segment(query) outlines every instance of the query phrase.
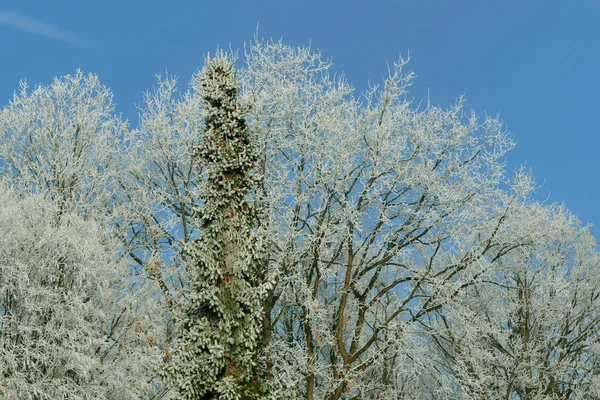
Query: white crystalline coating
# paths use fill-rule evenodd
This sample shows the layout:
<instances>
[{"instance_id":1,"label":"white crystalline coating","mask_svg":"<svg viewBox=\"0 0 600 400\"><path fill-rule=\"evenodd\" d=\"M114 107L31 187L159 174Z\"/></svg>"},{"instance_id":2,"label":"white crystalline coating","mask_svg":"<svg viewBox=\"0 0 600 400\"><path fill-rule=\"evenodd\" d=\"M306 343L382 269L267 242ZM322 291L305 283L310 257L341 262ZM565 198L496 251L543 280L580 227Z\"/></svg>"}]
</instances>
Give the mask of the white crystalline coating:
<instances>
[{"instance_id":1,"label":"white crystalline coating","mask_svg":"<svg viewBox=\"0 0 600 400\"><path fill-rule=\"evenodd\" d=\"M267 394L264 373L263 348L257 344L263 340L261 327L263 322L262 303L264 289L262 284L264 259L257 233L259 211L247 197L249 193L260 179L254 172L257 157L238 98L239 87L231 61L221 54L214 59L209 59L200 76L198 92L204 103L204 132L194 155L197 161L204 169L207 178L200 186L200 196L205 204L197 211L205 223L199 238L188 246L188 268L193 270L194 279L185 293L187 301L175 318L179 338L171 360L167 365L167 378L176 388L180 399L195 399L205 396L223 399L253 399L266 398Z\"/></svg>"},{"instance_id":2,"label":"white crystalline coating","mask_svg":"<svg viewBox=\"0 0 600 400\"><path fill-rule=\"evenodd\" d=\"M118 246L110 237L110 232L92 221L86 221L73 213L63 214L57 222L58 206L38 195L22 195L2 183L0 187L0 230L0 335L0 399L87 399L146 398L153 390L145 374L153 369L152 350L148 346L149 337L141 336L146 330L140 313L135 316L136 298L125 291L121 284L128 274L128 266L116 258Z\"/></svg>"},{"instance_id":3,"label":"white crystalline coating","mask_svg":"<svg viewBox=\"0 0 600 400\"><path fill-rule=\"evenodd\" d=\"M156 318L160 308L138 278L131 275L131 266L122 258L123 248L116 238L126 236L112 227L123 226L130 217L121 212L120 202L127 197L120 189L122 143L120 137L128 128L114 112L111 91L101 84L97 76L78 73L56 78L52 84L31 89L24 83L0 115L1 194L3 207L1 212L2 236L0 243L0 399L84 399L147 398L158 391L156 375L161 358L156 332L163 326Z\"/></svg>"},{"instance_id":4,"label":"white crystalline coating","mask_svg":"<svg viewBox=\"0 0 600 400\"><path fill-rule=\"evenodd\" d=\"M101 83L95 74L86 75L79 71L75 74L56 78L52 84L31 89L24 81L8 106L3 109L0 121L0 130L3 136L0 145L1 170L3 177L21 189L37 193L43 192L54 199L62 210L76 210L82 214L91 214L110 203L116 191L116 178L120 173L118 154L122 152L120 137L127 129L127 124L115 115L111 91ZM96 213L97 219L101 213Z\"/></svg>"},{"instance_id":5,"label":"white crystalline coating","mask_svg":"<svg viewBox=\"0 0 600 400\"><path fill-rule=\"evenodd\" d=\"M449 108L411 103L406 94L413 77L401 59L381 84L358 96L343 77L331 74L331 63L309 48L259 41L248 46L242 67L236 71L221 55L191 82L192 89L178 94L174 77L159 78L157 89L146 94L138 128L130 129L114 115L110 92L92 76L77 75L60 78L48 87L21 90L0 115L2 179L15 186L16 197L6 199L4 236L0 240L2 318L7 322L13 310L36 317L19 325L2 324L6 357L0 364L0 398L43 398L41 386L54 398L199 398L257 398L267 380L251 381L264 368L271 378L265 388L272 400L301 398L337 400L424 399L591 399L600 394L600 285L596 241L565 207L535 202L536 183L524 169L508 176L504 157L514 144L499 120L466 111L463 97ZM99 262L72 261L87 281L114 275L128 290L103 290L94 311L116 325L97 339L111 342L97 354L65 358L56 336L72 338L78 350L90 332L97 334L96 320L74 319L80 329L67 332L53 325L59 316L78 315L84 286L74 285L61 312L48 314L39 310L64 299L51 291L65 255L83 255ZM119 238L118 256L134 265L127 271L111 257L101 257L95 234L110 228L102 245ZM51 346L21 339L50 325ZM80 228L77 235L66 226L52 226L45 209ZM160 381L157 365L165 362L171 382ZM85 225L94 219L103 227L98 232ZM259 323L259 299L268 317ZM15 206L32 191L41 195ZM67 381L65 393L50 383ZM24 330L16 340L9 325ZM23 271L48 271L25 278ZM50 248L58 258L39 256ZM60 370L48 360L70 365Z\"/></svg>"},{"instance_id":6,"label":"white crystalline coating","mask_svg":"<svg viewBox=\"0 0 600 400\"><path fill-rule=\"evenodd\" d=\"M577 227L576 219L554 206L537 204L531 197L537 186L529 174L520 169L512 179L506 174L504 157L514 144L498 118L480 118L466 109L463 97L449 108L411 104L407 92L413 77L402 60L391 68L384 82L359 96L345 79L330 72L331 63L309 48L259 41L248 46L243 65L237 72L249 128L260 155L256 170L263 173L260 202L268 208L268 232L262 240L268 255L268 276L276 276L267 293L270 336L267 351L271 373L283 387L296 389L300 398L329 399L491 399L503 387L510 399L525 398L523 388L537 386L536 400L569 395L578 399L598 392L597 348L599 300L594 294L597 267L595 247L585 227ZM583 347L570 347L549 334L526 355L530 360L544 359L543 346L553 355L570 353L546 375L530 368L532 379L510 386L508 378L499 377L505 367L519 374L534 363L500 354L482 334L484 327L506 336L506 310L518 310L518 294L507 297L497 285L511 273L511 265L527 266L526 253L551 254L549 244L559 236L565 249L575 248L589 260L577 284L566 274L548 274L538 261L529 264L538 287L547 293L550 286L561 286L561 297L547 298L552 311L574 293L588 293L585 301L577 299L574 315L566 305L563 314L552 312L554 324L569 314L569 329ZM155 212L156 219L168 214L174 226L187 227L192 237L203 228L177 211L179 203L187 208L201 203L191 189L201 181L194 174L186 181L191 151L184 144L194 141L203 124L198 98L187 92L178 98L173 92L174 80L163 80L143 113L145 141L138 142L150 167L143 182L145 189L166 204L174 204L169 213ZM444 318L464 336L461 356L448 346ZM563 270L574 268L576 257L564 257ZM578 380L559 375L557 371L578 371ZM488 375L498 383L494 387L484 380ZM550 323L537 324L550 333ZM471 362L478 377L468 374ZM169 169L176 171L173 184L170 180ZM172 247L176 249L185 241L178 239ZM147 249L158 248L148 241ZM442 342L441 350L434 338Z\"/></svg>"}]
</instances>

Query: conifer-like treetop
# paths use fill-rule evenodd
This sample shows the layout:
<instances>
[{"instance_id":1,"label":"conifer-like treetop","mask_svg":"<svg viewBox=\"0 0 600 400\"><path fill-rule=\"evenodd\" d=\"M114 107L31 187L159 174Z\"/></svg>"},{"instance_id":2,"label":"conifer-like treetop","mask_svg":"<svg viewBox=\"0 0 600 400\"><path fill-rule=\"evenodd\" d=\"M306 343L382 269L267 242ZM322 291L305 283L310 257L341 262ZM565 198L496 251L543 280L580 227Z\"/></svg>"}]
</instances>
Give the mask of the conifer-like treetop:
<instances>
[{"instance_id":1,"label":"conifer-like treetop","mask_svg":"<svg viewBox=\"0 0 600 400\"><path fill-rule=\"evenodd\" d=\"M254 399L263 396L263 377L260 342L262 335L262 289L257 275L260 250L260 244L253 228L256 213L246 198L256 178L252 174L256 158L249 135L243 109L237 99L239 88L231 61L220 53L216 58L208 61L199 78L200 87L198 91L205 105L205 130L196 152L196 159L206 172L206 180L199 186L204 204L199 213L203 216L204 226L199 239L189 247L189 263L195 277L187 291L187 302L182 309L177 322L180 338L171 363L167 367L168 377L174 382L181 397L187 399Z\"/></svg>"}]
</instances>

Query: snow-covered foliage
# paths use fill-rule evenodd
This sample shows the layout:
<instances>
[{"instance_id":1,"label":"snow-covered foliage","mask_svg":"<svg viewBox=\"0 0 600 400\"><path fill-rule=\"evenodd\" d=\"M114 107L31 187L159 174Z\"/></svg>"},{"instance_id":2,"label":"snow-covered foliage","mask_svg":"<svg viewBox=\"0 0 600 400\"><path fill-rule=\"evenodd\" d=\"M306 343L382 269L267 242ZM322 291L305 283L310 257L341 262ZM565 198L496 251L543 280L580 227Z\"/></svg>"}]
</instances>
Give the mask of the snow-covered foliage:
<instances>
[{"instance_id":1,"label":"snow-covered foliage","mask_svg":"<svg viewBox=\"0 0 600 400\"><path fill-rule=\"evenodd\" d=\"M293 48L280 43L256 42L247 49L245 65L239 69L242 101L248 109L249 130L259 143L259 169L265 177L258 189L268 207L268 274L277 278L266 302L265 337L268 374L289 387L298 387L303 399L451 398L466 396L453 374L458 370L440 366L440 353L432 341L432 327L426 329L458 296L475 293L484 278L495 274L524 252L534 252L537 245L543 246L553 236L546 224L537 223L522 207L530 202L535 185L528 175L519 171L513 179L505 176L504 155L514 146L500 122L492 117L481 119L463 110L463 98L447 110L430 104L417 108L405 97L413 75L403 72L406 62L402 60L391 69L389 77L359 98L344 78L335 78L329 71L331 64L309 48ZM192 91L175 97L174 79L162 80L142 113L146 135L135 143L149 155L147 163L164 166L165 147L172 155L183 154L177 168L189 169L194 128L204 125ZM198 187L201 178L188 173L184 187L172 180L163 204L174 204L169 232L182 232L183 211L198 203L189 188ZM182 268L162 269L167 281L179 283ZM186 232L198 232L202 229L197 219L188 218ZM171 235L169 242L182 249L182 236ZM539 214L553 215L548 206L536 205ZM165 213L155 213L154 220L164 221ZM159 193L151 184L146 190ZM169 288L177 293L178 283ZM562 284L573 285L566 277Z\"/></svg>"},{"instance_id":2,"label":"snow-covered foliage","mask_svg":"<svg viewBox=\"0 0 600 400\"><path fill-rule=\"evenodd\" d=\"M244 98L250 109L250 127L262 139L265 175L265 191L271 210L272 265L280 275L270 306L274 365L293 357L293 375L304 388L305 398L419 398L418 392L407 392L414 374L427 366L422 358L411 355L419 346L415 331L423 319L443 306L450 294L474 283L479 275L503 259L506 254L534 240L538 230L510 231L506 216L510 213L516 196L499 189L506 182L502 159L512 145L499 121L491 118L480 120L462 110L463 100L447 110L430 105L416 110L404 96L413 76L403 72L404 60L395 65L381 87L373 87L361 101L353 95L353 89L341 78L335 79L327 72L329 64L307 48L295 49L276 43L258 44L248 51L248 66L244 76ZM517 182L514 190L522 190L524 177Z\"/></svg>"},{"instance_id":3,"label":"snow-covered foliage","mask_svg":"<svg viewBox=\"0 0 600 400\"><path fill-rule=\"evenodd\" d=\"M589 399L598 397L600 388L598 378L600 363L598 356L598 340L600 336L600 274L596 242L586 229L562 207L543 207L534 204L524 208L516 215L515 230L536 224L536 228L547 232L543 239L513 252L480 278L478 284L457 295L432 318L427 330L439 351L439 365L450 386L457 391L447 398L468 399Z\"/></svg>"},{"instance_id":4,"label":"snow-covered foliage","mask_svg":"<svg viewBox=\"0 0 600 400\"><path fill-rule=\"evenodd\" d=\"M132 275L128 260L122 260L123 249L119 227L127 224L128 217L121 210L125 193L120 189L123 147L120 137L127 126L115 115L111 91L101 84L96 76L78 73L55 79L50 86L39 86L30 91L24 82L12 100L0 113L0 156L3 204L2 216L3 236L0 248L2 256L0 345L4 359L1 366L6 398L19 399L147 398L159 390L155 377L162 360L162 341L157 339L162 326L156 299L151 296L144 281Z\"/></svg>"},{"instance_id":5,"label":"snow-covered foliage","mask_svg":"<svg viewBox=\"0 0 600 400\"><path fill-rule=\"evenodd\" d=\"M200 188L200 196L205 203L197 211L204 223L199 239L188 246L188 264L193 277L185 293L187 301L176 315L176 325L179 339L171 360L167 365L167 377L177 388L178 398L187 399L212 398L227 400L238 400L267 398L262 347L263 333L262 301L267 288L261 268L264 264L263 238L256 232L259 210L246 197L260 178L253 170L258 157L249 134L244 111L238 100L239 87L231 61L223 55L208 60L198 80L198 92L203 101L205 129L195 153L198 163L204 167L207 175Z\"/></svg>"},{"instance_id":6,"label":"snow-covered foliage","mask_svg":"<svg viewBox=\"0 0 600 400\"><path fill-rule=\"evenodd\" d=\"M128 273L128 266L116 258L117 245L106 230L92 221L86 221L71 213L66 214L57 222L58 206L38 195L23 196L4 184L0 184L0 230L0 336L0 397L4 399L147 399L155 390L152 380L153 370L161 360L145 326L149 322L136 313L143 290L134 294L121 284Z\"/></svg>"},{"instance_id":7,"label":"snow-covered foliage","mask_svg":"<svg viewBox=\"0 0 600 400\"><path fill-rule=\"evenodd\" d=\"M36 193L42 193L57 204L59 212L74 209L82 216L91 213L97 219L104 213L97 210L105 208L113 199L117 187L115 179L118 175L121 142L120 137L127 126L114 113L111 90L101 84L96 74L85 75L79 70L75 75L68 75L55 79L51 85L35 87L32 91L24 81L10 103L0 114L0 130L2 137L0 144L1 171L4 178L23 190Z\"/></svg>"},{"instance_id":8,"label":"snow-covered foliage","mask_svg":"<svg viewBox=\"0 0 600 400\"><path fill-rule=\"evenodd\" d=\"M42 267L59 277L63 263L97 257L107 262L84 271L101 280L91 297L73 295L73 303L57 294L50 296L63 314L97 300L92 319L77 319L82 337L89 334L95 347L106 321L118 321L119 339L108 328L111 344L74 372L62 367L77 398L99 397L114 398L182 398L258 398L264 383L272 398L337 399L596 399L600 392L598 254L594 238L564 207L534 201L535 182L525 171L507 175L503 158L514 145L499 120L466 112L462 97L451 108L413 104L406 96L413 77L401 59L381 84L358 96L344 77L331 73L331 63L309 48L257 41L249 46L234 75L229 59L218 58L191 80L190 89L178 94L174 77L159 78L157 89L146 94L138 128L130 129L114 114L110 92L93 77L78 73L30 91L24 85L0 116L2 178L15 186L5 200L21 213L3 210L7 232L42 229L58 257L10 272L9 277ZM1 388L14 398L28 398L15 389L44 383L43 378L27 381L26 373L60 370L47 360L61 358L29 341L3 341L0 346L30 346L25 354L44 368L14 370ZM38 309L37 286L56 284L49 278L1 300L30 305L37 320L21 327L35 333L52 325L59 315ZM19 248L26 255L43 241L27 237L14 244L5 236L1 257L15 257ZM86 227L68 241L59 233L69 229L72 220ZM160 381L154 365L164 360L170 385ZM95 240L106 244L107 250L75 244ZM0 338L7 337L11 324L2 322ZM3 319L15 307L3 306Z\"/></svg>"}]
</instances>

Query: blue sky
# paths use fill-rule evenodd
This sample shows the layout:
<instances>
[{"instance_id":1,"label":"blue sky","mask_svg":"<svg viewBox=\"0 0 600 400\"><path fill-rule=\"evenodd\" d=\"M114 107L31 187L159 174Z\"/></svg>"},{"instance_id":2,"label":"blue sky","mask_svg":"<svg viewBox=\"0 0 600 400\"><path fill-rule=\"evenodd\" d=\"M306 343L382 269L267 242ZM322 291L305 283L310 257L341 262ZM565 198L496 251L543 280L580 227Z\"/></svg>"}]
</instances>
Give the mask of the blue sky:
<instances>
[{"instance_id":1,"label":"blue sky","mask_svg":"<svg viewBox=\"0 0 600 400\"><path fill-rule=\"evenodd\" d=\"M429 97L434 104L451 105L459 94L467 94L467 106L482 114L501 115L518 145L507 160L510 170L525 162L543 186L537 197L564 203L586 223L597 223L593 231L600 238L600 186L598 182L600 131L600 0L492 1L471 0L355 1L223 1L219 2L131 0L87 2L66 0L56 1L3 0L0 4L0 106L8 102L21 79L26 78L30 84L49 83L54 76L72 73L78 68L99 74L102 81L113 89L119 111L135 125L138 119L134 105L141 102L143 92L153 86L156 75L165 71L180 76L184 85L201 65L205 54L220 47L237 49L252 39L258 24L261 37L283 38L286 44L311 46L322 50L361 92L369 81L376 82L387 72L386 64L410 52L410 68L418 75L410 94L418 102Z\"/></svg>"}]
</instances>

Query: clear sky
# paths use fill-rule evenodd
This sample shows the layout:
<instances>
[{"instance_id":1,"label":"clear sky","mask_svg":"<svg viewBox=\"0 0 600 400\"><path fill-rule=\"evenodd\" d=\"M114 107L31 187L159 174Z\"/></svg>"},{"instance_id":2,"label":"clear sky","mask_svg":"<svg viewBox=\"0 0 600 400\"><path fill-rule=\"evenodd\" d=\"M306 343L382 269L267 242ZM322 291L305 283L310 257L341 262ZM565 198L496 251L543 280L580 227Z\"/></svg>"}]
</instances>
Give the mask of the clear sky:
<instances>
[{"instance_id":1,"label":"clear sky","mask_svg":"<svg viewBox=\"0 0 600 400\"><path fill-rule=\"evenodd\" d=\"M8 102L21 79L26 78L30 84L50 83L54 76L72 73L78 68L99 74L102 81L113 89L119 111L135 125L138 119L135 105L141 102L143 92L153 86L156 74L165 72L180 76L183 86L201 65L206 53L220 47L238 49L253 38L258 24L260 37L280 39L291 45L312 45L334 60L336 70L342 71L360 92L369 82L378 82L387 71L386 63L410 52L410 68L418 75L410 94L418 101L430 98L433 104L450 105L461 94L467 94L467 106L482 114L500 115L518 144L507 159L510 170L525 162L543 186L537 197L564 203L586 223L597 223L594 232L600 238L600 187L598 181L600 134L600 0L511 0L493 1L471 0L445 0L243 1L239 0L205 1L104 0L95 2L66 0L54 1L2 0L0 6L0 106Z\"/></svg>"}]
</instances>

